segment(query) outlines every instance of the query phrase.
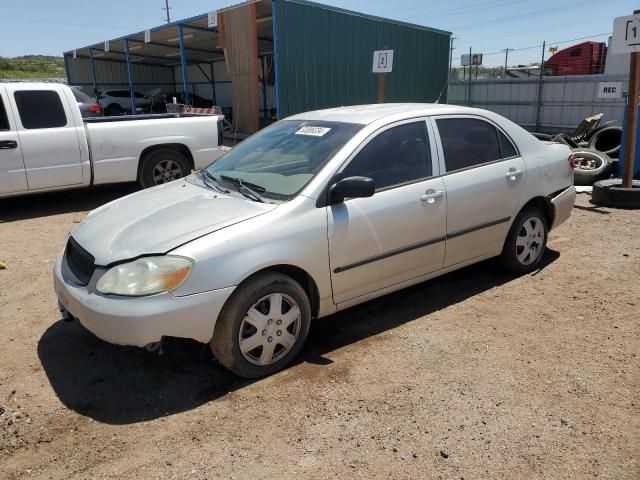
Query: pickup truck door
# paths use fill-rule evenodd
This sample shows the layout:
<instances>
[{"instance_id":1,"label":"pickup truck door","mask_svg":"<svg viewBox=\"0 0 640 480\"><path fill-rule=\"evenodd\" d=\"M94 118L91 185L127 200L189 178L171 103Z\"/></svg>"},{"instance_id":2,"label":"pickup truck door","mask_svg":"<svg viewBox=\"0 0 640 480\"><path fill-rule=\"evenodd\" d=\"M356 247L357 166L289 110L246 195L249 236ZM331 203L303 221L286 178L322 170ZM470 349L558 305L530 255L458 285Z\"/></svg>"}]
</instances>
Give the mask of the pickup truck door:
<instances>
[{"instance_id":1,"label":"pickup truck door","mask_svg":"<svg viewBox=\"0 0 640 480\"><path fill-rule=\"evenodd\" d=\"M13 117L12 112L4 86L0 85L0 195L5 194L24 191L28 190L24 163L15 122Z\"/></svg>"},{"instance_id":2,"label":"pickup truck door","mask_svg":"<svg viewBox=\"0 0 640 480\"><path fill-rule=\"evenodd\" d=\"M7 90L11 97L10 101L18 128L18 134L23 156L29 190L34 190L82 184L82 168L79 136L78 128L75 124L75 117L63 86L58 85L34 86L16 84ZM78 108L74 102L73 108Z\"/></svg>"},{"instance_id":3,"label":"pickup truck door","mask_svg":"<svg viewBox=\"0 0 640 480\"><path fill-rule=\"evenodd\" d=\"M339 304L443 268L446 224L446 202L443 181L439 176L433 147L425 119L413 119L385 127L373 134L354 154L330 184L341 178L360 176L372 178L376 184L376 192L372 197L349 199L327 207L330 264L334 303Z\"/></svg>"},{"instance_id":4,"label":"pickup truck door","mask_svg":"<svg viewBox=\"0 0 640 480\"><path fill-rule=\"evenodd\" d=\"M521 199L526 175L526 166L513 143L501 129L483 117L466 115L432 117L437 136L438 149L447 197L447 234L445 267L483 256L496 255L502 250L505 239Z\"/></svg>"}]
</instances>

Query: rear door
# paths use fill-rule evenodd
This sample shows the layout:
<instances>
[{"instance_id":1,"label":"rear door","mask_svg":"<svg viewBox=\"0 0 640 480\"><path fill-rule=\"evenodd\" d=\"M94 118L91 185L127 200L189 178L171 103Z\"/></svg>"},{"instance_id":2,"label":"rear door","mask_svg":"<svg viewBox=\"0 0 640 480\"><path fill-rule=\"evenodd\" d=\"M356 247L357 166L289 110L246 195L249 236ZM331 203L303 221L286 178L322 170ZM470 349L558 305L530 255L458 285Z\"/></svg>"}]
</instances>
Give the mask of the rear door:
<instances>
[{"instance_id":1,"label":"rear door","mask_svg":"<svg viewBox=\"0 0 640 480\"><path fill-rule=\"evenodd\" d=\"M65 95L62 87L57 85L45 86L41 85L33 86L24 85L14 88L10 99L18 128L18 134L24 160L29 190L35 190L63 186L82 184L82 172L81 153L77 129L71 107L77 108L76 104L71 105Z\"/></svg>"},{"instance_id":2,"label":"rear door","mask_svg":"<svg viewBox=\"0 0 640 480\"><path fill-rule=\"evenodd\" d=\"M466 115L433 117L434 126L437 132L438 148L447 196L447 237L445 267L490 254L498 254L501 250L512 220L520 203L526 172L526 166L515 145L501 129L484 117Z\"/></svg>"},{"instance_id":3,"label":"rear door","mask_svg":"<svg viewBox=\"0 0 640 480\"><path fill-rule=\"evenodd\" d=\"M442 268L444 257L444 239L446 223L446 209L443 180L439 176L425 119L415 119L388 126L372 135L354 154L332 183L341 178L360 176L372 178L377 185L373 197L348 199L341 203L327 207L330 263L334 301L338 304L417 277Z\"/></svg>"},{"instance_id":4,"label":"rear door","mask_svg":"<svg viewBox=\"0 0 640 480\"><path fill-rule=\"evenodd\" d=\"M0 195L5 194L25 191L28 189L25 169L16 124L12 114L6 91L4 86L0 85Z\"/></svg>"}]
</instances>

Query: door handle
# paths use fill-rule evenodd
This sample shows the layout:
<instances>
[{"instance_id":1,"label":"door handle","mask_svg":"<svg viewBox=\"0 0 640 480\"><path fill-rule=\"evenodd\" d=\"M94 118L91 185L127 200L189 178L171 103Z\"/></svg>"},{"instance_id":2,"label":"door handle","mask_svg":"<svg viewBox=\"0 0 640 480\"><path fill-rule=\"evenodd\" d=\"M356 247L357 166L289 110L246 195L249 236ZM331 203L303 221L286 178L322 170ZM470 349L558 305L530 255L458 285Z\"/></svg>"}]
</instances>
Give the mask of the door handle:
<instances>
[{"instance_id":1,"label":"door handle","mask_svg":"<svg viewBox=\"0 0 640 480\"><path fill-rule=\"evenodd\" d=\"M16 141L11 140L8 140L4 141L0 141L0 149L13 149L17 148L18 145Z\"/></svg>"},{"instance_id":2,"label":"door handle","mask_svg":"<svg viewBox=\"0 0 640 480\"><path fill-rule=\"evenodd\" d=\"M444 192L440 191L428 190L425 194L420 197L422 201L431 204L435 203L438 199L444 196Z\"/></svg>"},{"instance_id":3,"label":"door handle","mask_svg":"<svg viewBox=\"0 0 640 480\"><path fill-rule=\"evenodd\" d=\"M522 170L519 170L513 169L508 172L505 175L506 178L511 181L515 181L518 177L524 173Z\"/></svg>"}]
</instances>

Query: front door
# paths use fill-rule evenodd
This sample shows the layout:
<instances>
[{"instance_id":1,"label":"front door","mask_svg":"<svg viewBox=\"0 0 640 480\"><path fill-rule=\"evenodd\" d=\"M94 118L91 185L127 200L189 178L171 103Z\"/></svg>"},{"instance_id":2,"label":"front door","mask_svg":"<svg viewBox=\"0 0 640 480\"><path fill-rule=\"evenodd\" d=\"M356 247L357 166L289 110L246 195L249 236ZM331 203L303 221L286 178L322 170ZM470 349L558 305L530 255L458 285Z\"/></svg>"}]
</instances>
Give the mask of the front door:
<instances>
[{"instance_id":1,"label":"front door","mask_svg":"<svg viewBox=\"0 0 640 480\"><path fill-rule=\"evenodd\" d=\"M4 87L0 85L0 195L5 194L25 191L28 189L24 164L17 131L16 126Z\"/></svg>"},{"instance_id":2,"label":"front door","mask_svg":"<svg viewBox=\"0 0 640 480\"><path fill-rule=\"evenodd\" d=\"M18 134L24 160L29 190L35 190L53 187L77 185L82 183L82 168L79 135L84 133L76 128L69 102L60 86L53 85L49 87L20 85L14 89L11 101L18 127ZM74 100L73 108L78 108Z\"/></svg>"},{"instance_id":3,"label":"front door","mask_svg":"<svg viewBox=\"0 0 640 480\"><path fill-rule=\"evenodd\" d=\"M433 163L432 146L425 119L394 124L375 133L354 154L334 180L354 176L371 177L376 183L376 192L372 197L352 199L327 207L330 263L334 303L339 304L442 268L443 267L446 223L446 206L443 180L438 175L437 164Z\"/></svg>"},{"instance_id":4,"label":"front door","mask_svg":"<svg viewBox=\"0 0 640 480\"><path fill-rule=\"evenodd\" d=\"M498 254L501 250L509 228L520 202L527 167L514 145L502 131L487 120L473 116L435 117L434 123L439 137L439 151L444 161L445 173L443 177L447 194L447 238L445 267L483 256Z\"/></svg>"}]
</instances>

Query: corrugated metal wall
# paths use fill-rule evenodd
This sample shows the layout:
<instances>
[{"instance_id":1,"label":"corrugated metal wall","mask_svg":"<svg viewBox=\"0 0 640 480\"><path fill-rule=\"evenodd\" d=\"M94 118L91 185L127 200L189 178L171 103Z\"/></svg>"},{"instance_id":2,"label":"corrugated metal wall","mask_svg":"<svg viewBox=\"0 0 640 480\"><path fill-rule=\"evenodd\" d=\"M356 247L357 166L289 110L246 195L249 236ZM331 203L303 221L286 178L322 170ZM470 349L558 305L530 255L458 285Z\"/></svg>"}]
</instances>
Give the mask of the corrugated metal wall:
<instances>
[{"instance_id":1,"label":"corrugated metal wall","mask_svg":"<svg viewBox=\"0 0 640 480\"><path fill-rule=\"evenodd\" d=\"M160 66L144 65L133 63L133 71L137 90L144 92L160 86L166 91L173 89L173 80L170 68ZM96 70L97 86L100 91L110 88L128 88L129 84L128 80L126 63L96 58L94 62ZM89 94L93 87L93 81L90 60L85 58L74 58L67 56L66 59L68 67L68 84L82 86Z\"/></svg>"},{"instance_id":2,"label":"corrugated metal wall","mask_svg":"<svg viewBox=\"0 0 640 480\"><path fill-rule=\"evenodd\" d=\"M393 72L386 76L385 102L434 102L441 94L441 102L446 102L450 34L410 26L353 14L317 4L299 3L294 0L273 0L277 53L279 112L280 119L302 111L345 105L375 103L377 96L377 75L372 73L373 52L386 46L394 50Z\"/></svg>"},{"instance_id":3,"label":"corrugated metal wall","mask_svg":"<svg viewBox=\"0 0 640 480\"><path fill-rule=\"evenodd\" d=\"M537 110L540 107L540 115L541 131L572 131L585 117L598 113L604 113L603 121L612 120L622 121L625 109L625 99L603 99L597 98L598 83L604 81L622 81L624 91L628 90L628 75L586 75L582 76L543 77L541 101L538 108L538 79L496 79L471 81L471 106L487 109L502 115L531 130L535 127ZM469 105L469 82L453 81L449 85L449 104Z\"/></svg>"}]
</instances>

